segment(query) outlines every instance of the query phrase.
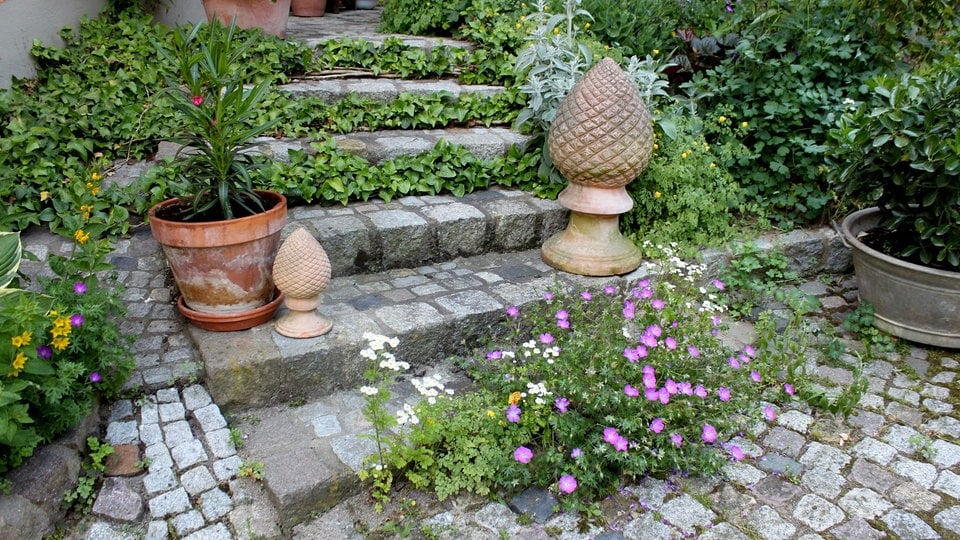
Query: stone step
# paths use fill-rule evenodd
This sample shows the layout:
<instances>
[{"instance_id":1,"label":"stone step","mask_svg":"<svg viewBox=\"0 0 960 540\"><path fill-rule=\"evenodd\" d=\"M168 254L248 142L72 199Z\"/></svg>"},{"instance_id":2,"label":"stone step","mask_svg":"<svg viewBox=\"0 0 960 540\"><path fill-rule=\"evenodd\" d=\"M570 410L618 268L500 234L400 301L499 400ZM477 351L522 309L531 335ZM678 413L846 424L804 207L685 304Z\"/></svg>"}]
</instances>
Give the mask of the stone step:
<instances>
[{"instance_id":1,"label":"stone step","mask_svg":"<svg viewBox=\"0 0 960 540\"><path fill-rule=\"evenodd\" d=\"M405 155L418 155L433 149L441 139L449 143L462 146L479 159L487 159L505 155L514 144L524 150L532 138L505 127L470 127L462 128L387 130L351 133L333 136L340 148L360 156L374 164ZM281 161L288 161L288 150L299 150L312 153L311 138L277 138L261 137L254 141L253 152L260 153ZM162 147L158 155L175 153L178 147L168 146L165 151Z\"/></svg>"},{"instance_id":2,"label":"stone step","mask_svg":"<svg viewBox=\"0 0 960 540\"><path fill-rule=\"evenodd\" d=\"M377 31L382 9L378 8L373 10L350 10L335 14L329 13L322 17L290 17L287 26L287 39L300 41L312 47L316 47L329 40L344 38L363 39L369 42L379 44L391 37L398 38L407 45L429 50L437 46L443 46L473 50L473 45L469 42L445 38L436 38L397 34L384 34Z\"/></svg>"},{"instance_id":3,"label":"stone step","mask_svg":"<svg viewBox=\"0 0 960 540\"><path fill-rule=\"evenodd\" d=\"M420 96L443 93L456 97L466 94L477 94L483 96L493 96L503 92L505 87L492 85L463 85L452 79L430 79L412 80L391 78L357 77L329 77L321 75L296 79L292 82L277 87L278 91L286 92L295 97L318 97L326 103L334 103L345 98L350 94L355 94L361 98L371 99L390 103L404 93Z\"/></svg>"}]
</instances>

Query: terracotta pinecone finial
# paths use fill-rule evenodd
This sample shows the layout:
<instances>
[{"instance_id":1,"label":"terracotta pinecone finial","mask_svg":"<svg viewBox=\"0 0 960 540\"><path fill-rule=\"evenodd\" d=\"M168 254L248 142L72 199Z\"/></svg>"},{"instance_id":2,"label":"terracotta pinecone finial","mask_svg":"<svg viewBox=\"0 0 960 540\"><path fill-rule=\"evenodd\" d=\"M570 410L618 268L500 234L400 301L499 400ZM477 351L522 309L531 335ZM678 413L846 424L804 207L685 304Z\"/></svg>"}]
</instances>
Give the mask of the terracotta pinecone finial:
<instances>
[{"instance_id":1,"label":"terracotta pinecone finial","mask_svg":"<svg viewBox=\"0 0 960 540\"><path fill-rule=\"evenodd\" d=\"M556 167L569 181L601 187L617 187L626 185L635 179L646 166L652 153L653 141L652 123L642 97L624 72L614 60L605 58L578 81L559 107L548 134L549 151Z\"/></svg>"}]
</instances>

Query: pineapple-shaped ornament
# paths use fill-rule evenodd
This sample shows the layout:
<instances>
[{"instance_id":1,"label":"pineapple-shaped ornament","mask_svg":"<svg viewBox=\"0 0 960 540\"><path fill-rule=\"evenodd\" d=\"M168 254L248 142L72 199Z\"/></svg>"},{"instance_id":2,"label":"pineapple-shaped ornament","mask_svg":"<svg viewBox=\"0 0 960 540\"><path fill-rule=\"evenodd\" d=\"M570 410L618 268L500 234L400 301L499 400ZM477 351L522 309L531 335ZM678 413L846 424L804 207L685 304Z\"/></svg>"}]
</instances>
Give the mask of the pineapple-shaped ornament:
<instances>
[{"instance_id":1,"label":"pineapple-shaped ornament","mask_svg":"<svg viewBox=\"0 0 960 540\"><path fill-rule=\"evenodd\" d=\"M653 147L652 121L640 94L617 63L608 57L586 73L561 103L548 134L548 146L554 164L570 183L558 196L559 203L571 211L567 228L548 239L541 250L543 260L557 269L581 275L606 276L629 273L639 267L641 260L640 250L619 232L619 215L631 209L634 203L624 188L643 171L649 161Z\"/></svg>"},{"instance_id":2,"label":"pineapple-shaped ornament","mask_svg":"<svg viewBox=\"0 0 960 540\"><path fill-rule=\"evenodd\" d=\"M273 267L274 285L285 294L284 304L289 311L276 321L275 328L279 334L294 338L304 338L315 337L329 332L332 327L332 321L316 312L320 302L320 296L331 280L331 267L327 254L318 241L301 226L295 230L283 243L278 250Z\"/></svg>"}]
</instances>

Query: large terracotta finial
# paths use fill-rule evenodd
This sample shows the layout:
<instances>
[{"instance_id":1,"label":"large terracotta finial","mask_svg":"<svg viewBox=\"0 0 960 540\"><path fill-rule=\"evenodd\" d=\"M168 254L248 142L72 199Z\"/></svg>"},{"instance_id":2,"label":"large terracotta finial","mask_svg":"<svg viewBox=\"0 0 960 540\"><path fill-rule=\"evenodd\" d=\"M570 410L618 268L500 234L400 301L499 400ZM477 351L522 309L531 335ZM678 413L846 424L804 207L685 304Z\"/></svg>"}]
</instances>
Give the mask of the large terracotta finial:
<instances>
[{"instance_id":1,"label":"large terracotta finial","mask_svg":"<svg viewBox=\"0 0 960 540\"><path fill-rule=\"evenodd\" d=\"M331 278L331 266L326 252L315 238L301 227L296 229L279 247L273 268L275 286L286 295L284 302L289 311L275 322L275 330L282 335L294 338L302 338L315 337L329 332L333 325L329 319L318 314L316 310L320 303L320 295L327 286Z\"/></svg>"},{"instance_id":2,"label":"large terracotta finial","mask_svg":"<svg viewBox=\"0 0 960 540\"><path fill-rule=\"evenodd\" d=\"M618 215L631 209L634 203L624 188L645 169L651 156L653 145L652 121L639 92L616 62L606 57L576 83L568 96L562 101L548 134L548 146L554 165L570 182L557 198L560 204L572 211L567 229L547 240L542 249L543 259L553 267L576 274L602 276L627 273L637 268L642 260L636 246L619 233Z\"/></svg>"}]
</instances>

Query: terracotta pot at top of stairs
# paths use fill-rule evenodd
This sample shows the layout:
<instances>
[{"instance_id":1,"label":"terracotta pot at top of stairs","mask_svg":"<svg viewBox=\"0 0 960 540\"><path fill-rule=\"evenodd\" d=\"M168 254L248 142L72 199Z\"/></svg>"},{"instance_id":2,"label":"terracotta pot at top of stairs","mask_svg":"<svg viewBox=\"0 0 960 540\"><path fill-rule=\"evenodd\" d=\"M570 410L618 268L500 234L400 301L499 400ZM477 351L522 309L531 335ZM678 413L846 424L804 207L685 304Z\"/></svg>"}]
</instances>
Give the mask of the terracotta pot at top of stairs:
<instances>
[{"instance_id":1,"label":"terracotta pot at top of stairs","mask_svg":"<svg viewBox=\"0 0 960 540\"><path fill-rule=\"evenodd\" d=\"M875 310L874 326L904 339L935 346L960 349L960 272L935 269L903 261L874 250L859 240L859 236L877 226L881 217L879 208L868 208L851 214L842 221L843 238L852 251L860 299L871 303Z\"/></svg>"},{"instance_id":2,"label":"terracotta pot at top of stairs","mask_svg":"<svg viewBox=\"0 0 960 540\"><path fill-rule=\"evenodd\" d=\"M177 199L171 199L155 205L148 213L153 236L161 246L182 296L183 312L189 320L192 312L200 312L213 317L222 316L233 321L246 312L253 312L272 301L274 312L279 306L272 276L272 267L279 244L281 231L286 222L286 198L279 193L259 192L269 210L258 214L235 219L210 222L186 222L163 219L164 210L184 203ZM260 322L250 322L248 328L272 318L273 311L265 315L262 311L252 315ZM230 330L239 329L232 321Z\"/></svg>"},{"instance_id":3,"label":"terracotta pot at top of stairs","mask_svg":"<svg viewBox=\"0 0 960 540\"><path fill-rule=\"evenodd\" d=\"M238 28L261 28L265 33L283 38L286 34L286 27L290 12L291 0L203 0L203 5L208 21L212 21L215 15L223 24L228 25L235 17Z\"/></svg>"},{"instance_id":4,"label":"terracotta pot at top of stairs","mask_svg":"<svg viewBox=\"0 0 960 540\"><path fill-rule=\"evenodd\" d=\"M325 13L327 0L291 0L291 11L292 15L302 17L316 17L323 16Z\"/></svg>"}]
</instances>

